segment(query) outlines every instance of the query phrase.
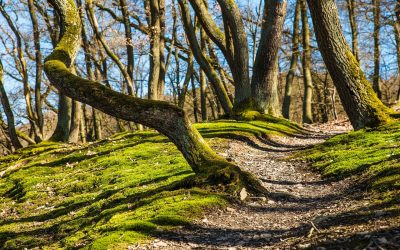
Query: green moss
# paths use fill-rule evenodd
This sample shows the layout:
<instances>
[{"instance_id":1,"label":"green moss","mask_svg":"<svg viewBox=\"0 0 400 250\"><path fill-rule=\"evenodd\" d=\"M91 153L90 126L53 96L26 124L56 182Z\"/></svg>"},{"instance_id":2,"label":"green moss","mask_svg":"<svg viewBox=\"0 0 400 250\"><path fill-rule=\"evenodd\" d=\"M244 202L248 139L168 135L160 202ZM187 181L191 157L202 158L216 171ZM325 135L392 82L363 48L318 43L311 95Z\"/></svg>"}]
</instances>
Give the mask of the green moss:
<instances>
[{"instance_id":1,"label":"green moss","mask_svg":"<svg viewBox=\"0 0 400 250\"><path fill-rule=\"evenodd\" d=\"M338 178L343 178L352 175L359 175L364 172L368 178L366 182L372 190L375 190L380 193L379 197L384 197L388 191L393 199L399 199L400 191L400 145L399 141L400 137L400 123L393 123L374 129L360 130L358 131L336 136L322 144L316 146L297 155L304 158L311 163L312 167L318 169L326 176L330 176Z\"/></svg>"},{"instance_id":2,"label":"green moss","mask_svg":"<svg viewBox=\"0 0 400 250\"><path fill-rule=\"evenodd\" d=\"M385 124L391 121L390 114L394 112L388 108L383 104L374 91L364 74L358 62L350 50L345 52L348 60L349 60L350 70L355 83L352 87L354 92L355 90L359 96L364 103L363 108L366 113L363 117L359 117L358 121L352 121L354 127L357 129L368 127L377 127Z\"/></svg>"},{"instance_id":3,"label":"green moss","mask_svg":"<svg viewBox=\"0 0 400 250\"><path fill-rule=\"evenodd\" d=\"M23 149L14 154L0 159L0 171L6 170L7 174L0 180L0 248L12 249L31 248L38 246L55 249L79 248L102 249L126 249L129 245L149 239L164 231L190 223L193 219L199 217L207 207L226 206L226 194L213 192L193 187L194 174L182 155L168 139L153 131L116 134L108 139L85 145L75 145L46 142ZM250 138L256 136L266 136L291 135L301 133L301 128L287 121L267 116L260 116L256 120L248 122L227 120L195 125L210 144L223 145L220 138ZM233 176L226 176L227 180Z\"/></svg>"}]
</instances>

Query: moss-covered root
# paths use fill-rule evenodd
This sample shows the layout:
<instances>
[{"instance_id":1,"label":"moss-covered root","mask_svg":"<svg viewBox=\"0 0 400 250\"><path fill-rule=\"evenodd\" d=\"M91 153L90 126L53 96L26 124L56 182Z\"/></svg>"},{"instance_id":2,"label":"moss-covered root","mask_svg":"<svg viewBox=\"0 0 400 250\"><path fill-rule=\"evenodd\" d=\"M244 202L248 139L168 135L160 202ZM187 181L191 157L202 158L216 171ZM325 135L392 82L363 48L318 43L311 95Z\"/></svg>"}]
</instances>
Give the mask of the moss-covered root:
<instances>
[{"instance_id":1,"label":"moss-covered root","mask_svg":"<svg viewBox=\"0 0 400 250\"><path fill-rule=\"evenodd\" d=\"M250 193L255 196L267 196L269 192L267 189L262 186L260 181L256 177L250 173L242 170L237 166L230 163L228 163L226 167L213 172L208 174L199 175L198 178L202 183L208 184L213 186L222 187L223 191L233 195L237 196L240 191L244 188Z\"/></svg>"}]
</instances>

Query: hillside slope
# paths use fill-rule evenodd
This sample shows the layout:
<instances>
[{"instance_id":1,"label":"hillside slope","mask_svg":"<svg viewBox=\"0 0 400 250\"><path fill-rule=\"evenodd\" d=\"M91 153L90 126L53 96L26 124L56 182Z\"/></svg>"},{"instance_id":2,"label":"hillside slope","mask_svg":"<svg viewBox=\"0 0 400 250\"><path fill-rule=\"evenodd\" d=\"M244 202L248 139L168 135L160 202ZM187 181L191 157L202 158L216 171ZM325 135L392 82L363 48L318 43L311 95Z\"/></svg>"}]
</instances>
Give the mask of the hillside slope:
<instances>
[{"instance_id":1,"label":"hillside slope","mask_svg":"<svg viewBox=\"0 0 400 250\"><path fill-rule=\"evenodd\" d=\"M24 149L17 153L0 159L0 248L11 249L29 248L39 246L52 249L64 248L91 247L95 249L124 249L131 244L141 241L176 226L184 225L201 214L206 207L224 206L227 202L227 195L187 186L193 173L181 154L167 138L153 131L120 134L96 143L85 145L46 143ZM213 144L223 145L218 137L246 137L300 133L300 128L287 122L269 118L265 121L242 122L224 121L196 125L202 133Z\"/></svg>"}]
</instances>

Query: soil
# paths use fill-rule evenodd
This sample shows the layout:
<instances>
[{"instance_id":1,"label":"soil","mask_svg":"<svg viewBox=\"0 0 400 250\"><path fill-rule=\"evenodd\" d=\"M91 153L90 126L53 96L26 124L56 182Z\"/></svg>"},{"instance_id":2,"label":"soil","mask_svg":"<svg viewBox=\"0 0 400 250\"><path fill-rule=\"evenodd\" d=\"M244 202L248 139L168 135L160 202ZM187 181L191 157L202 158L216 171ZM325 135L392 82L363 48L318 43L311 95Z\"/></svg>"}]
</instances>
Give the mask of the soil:
<instances>
[{"instance_id":1,"label":"soil","mask_svg":"<svg viewBox=\"0 0 400 250\"><path fill-rule=\"evenodd\" d=\"M233 161L242 168L256 175L271 193L269 197L249 197L244 201L235 200L226 208L207 211L201 219L197 220L190 225L158 236L158 238L147 244L130 246L128 249L296 249L400 249L400 224L397 218L400 213L398 207L389 208L376 206L372 194L368 192L360 177L341 180L326 179L310 169L304 161L287 160L290 155L311 146L322 142L333 135L344 132L350 128L347 124L340 124L336 126L329 125L329 133L322 133L328 128L319 126L308 127L309 133L297 137L257 138L247 141L230 140L227 147L215 149L223 156Z\"/></svg>"}]
</instances>

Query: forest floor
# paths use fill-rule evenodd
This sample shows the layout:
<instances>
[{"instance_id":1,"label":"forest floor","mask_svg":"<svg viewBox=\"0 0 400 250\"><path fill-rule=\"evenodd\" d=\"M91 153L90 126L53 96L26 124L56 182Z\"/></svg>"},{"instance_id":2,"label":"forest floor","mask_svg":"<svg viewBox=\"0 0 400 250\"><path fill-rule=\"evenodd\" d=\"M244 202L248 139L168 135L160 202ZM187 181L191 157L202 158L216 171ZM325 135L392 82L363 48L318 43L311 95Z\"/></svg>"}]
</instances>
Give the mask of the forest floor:
<instances>
[{"instance_id":1,"label":"forest floor","mask_svg":"<svg viewBox=\"0 0 400 250\"><path fill-rule=\"evenodd\" d=\"M260 137L243 140L228 140L227 144L213 147L219 154L236 163L243 169L256 175L270 192L270 197L251 197L243 201L233 201L227 208L211 209L205 212L202 218L194 221L193 223L163 235L146 245L136 244L128 249L297 249L400 249L400 224L398 218L400 211L397 206L388 206L377 203L374 195L366 186L363 175L353 176L342 179L324 177L318 172L312 171L306 162L291 156L338 134L348 132L350 125L343 123L336 126L326 125L308 127L308 133L293 137L275 137L267 139Z\"/></svg>"},{"instance_id":2,"label":"forest floor","mask_svg":"<svg viewBox=\"0 0 400 250\"><path fill-rule=\"evenodd\" d=\"M288 121L265 116L261 120L249 121L222 120L194 125L219 155L257 176L269 192L267 197L249 197L241 201L237 196L217 191L212 187L195 187L188 185L194 174L180 152L167 138L152 130L120 133L100 141L83 145L46 142L20 150L11 155L0 158L0 249L231 249L400 249L400 122L376 128L347 133L350 128L345 123L334 126L327 124L302 128Z\"/></svg>"}]
</instances>

